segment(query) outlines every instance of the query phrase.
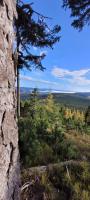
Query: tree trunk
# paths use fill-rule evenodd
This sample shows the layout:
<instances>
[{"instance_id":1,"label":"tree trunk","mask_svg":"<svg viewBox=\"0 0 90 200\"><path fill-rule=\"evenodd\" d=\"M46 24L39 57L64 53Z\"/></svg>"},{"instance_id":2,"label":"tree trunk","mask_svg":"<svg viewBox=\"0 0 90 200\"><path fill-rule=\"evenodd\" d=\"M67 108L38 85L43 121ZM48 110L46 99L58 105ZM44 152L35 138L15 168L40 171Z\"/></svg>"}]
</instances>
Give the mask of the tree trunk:
<instances>
[{"instance_id":1,"label":"tree trunk","mask_svg":"<svg viewBox=\"0 0 90 200\"><path fill-rule=\"evenodd\" d=\"M16 14L15 5L15 0L0 0L0 200L19 200L19 188L20 184L19 173L19 163L18 142L18 131L16 121L16 107L15 88L15 74L14 63L12 58L13 42L14 31L13 30L13 18Z\"/></svg>"},{"instance_id":2,"label":"tree trunk","mask_svg":"<svg viewBox=\"0 0 90 200\"><path fill-rule=\"evenodd\" d=\"M20 72L18 67L17 69L17 113L18 119L20 116Z\"/></svg>"}]
</instances>

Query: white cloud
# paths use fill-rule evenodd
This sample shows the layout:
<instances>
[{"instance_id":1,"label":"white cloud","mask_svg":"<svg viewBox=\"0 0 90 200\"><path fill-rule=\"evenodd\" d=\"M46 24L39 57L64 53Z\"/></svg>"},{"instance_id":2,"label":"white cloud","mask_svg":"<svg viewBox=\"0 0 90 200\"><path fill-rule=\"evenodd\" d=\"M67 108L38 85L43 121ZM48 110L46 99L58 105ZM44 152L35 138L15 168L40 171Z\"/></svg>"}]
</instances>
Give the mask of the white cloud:
<instances>
[{"instance_id":1,"label":"white cloud","mask_svg":"<svg viewBox=\"0 0 90 200\"><path fill-rule=\"evenodd\" d=\"M51 85L55 90L59 90L75 92L90 92L90 68L86 69L74 70L70 70L57 67L54 67L51 72L53 76L57 78L55 81L43 80L39 78L41 77L37 77L37 74L36 77L38 78L34 78L30 76L27 76L21 75L21 80L25 80L30 81L34 83L43 84L45 85L45 88L48 84L51 88Z\"/></svg>"},{"instance_id":2,"label":"white cloud","mask_svg":"<svg viewBox=\"0 0 90 200\"><path fill-rule=\"evenodd\" d=\"M40 49L36 47L33 47L33 49L36 53L38 50L38 52L40 56L44 54L47 55L48 52L46 51L48 50L44 50L40 51Z\"/></svg>"},{"instance_id":3,"label":"white cloud","mask_svg":"<svg viewBox=\"0 0 90 200\"><path fill-rule=\"evenodd\" d=\"M87 76L90 72L90 68L86 69L74 70L69 70L57 67L54 67L52 71L52 75L55 77L60 78L63 80L65 80L69 82L69 84L73 84L74 88L76 86L90 86L90 79L87 78Z\"/></svg>"},{"instance_id":4,"label":"white cloud","mask_svg":"<svg viewBox=\"0 0 90 200\"><path fill-rule=\"evenodd\" d=\"M57 77L61 77L60 78L67 76L70 76L74 78L78 77L82 77L85 76L89 71L90 73L90 69L86 69L76 70L71 70L73 71L65 69L57 67L54 67L52 71L52 74Z\"/></svg>"},{"instance_id":5,"label":"white cloud","mask_svg":"<svg viewBox=\"0 0 90 200\"><path fill-rule=\"evenodd\" d=\"M27 76L21 75L20 78L21 80L25 80L33 82L41 83L51 85L51 84L54 85L58 86L59 84L57 82L47 81L49 80L36 79L29 76Z\"/></svg>"},{"instance_id":6,"label":"white cloud","mask_svg":"<svg viewBox=\"0 0 90 200\"><path fill-rule=\"evenodd\" d=\"M90 80L85 78L86 77L76 77L78 78L71 79L67 79L69 82L80 86L89 86L90 84Z\"/></svg>"},{"instance_id":7,"label":"white cloud","mask_svg":"<svg viewBox=\"0 0 90 200\"><path fill-rule=\"evenodd\" d=\"M47 55L47 51L45 50L46 51L41 51L40 54L41 57L43 54Z\"/></svg>"}]
</instances>

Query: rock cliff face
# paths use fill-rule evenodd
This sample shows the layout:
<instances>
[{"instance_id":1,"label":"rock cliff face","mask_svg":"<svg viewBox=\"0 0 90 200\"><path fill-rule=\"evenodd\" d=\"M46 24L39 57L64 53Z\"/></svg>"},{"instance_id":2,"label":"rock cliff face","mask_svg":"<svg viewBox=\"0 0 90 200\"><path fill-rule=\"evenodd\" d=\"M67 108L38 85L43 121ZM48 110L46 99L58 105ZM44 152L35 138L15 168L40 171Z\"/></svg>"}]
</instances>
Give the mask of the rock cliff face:
<instances>
[{"instance_id":1,"label":"rock cliff face","mask_svg":"<svg viewBox=\"0 0 90 200\"><path fill-rule=\"evenodd\" d=\"M16 14L15 7L15 0L0 0L0 200L18 200L19 198L19 173L18 144L18 131L16 121L16 108L15 89L15 76L14 63L12 57L14 35L13 26L13 19Z\"/></svg>"}]
</instances>

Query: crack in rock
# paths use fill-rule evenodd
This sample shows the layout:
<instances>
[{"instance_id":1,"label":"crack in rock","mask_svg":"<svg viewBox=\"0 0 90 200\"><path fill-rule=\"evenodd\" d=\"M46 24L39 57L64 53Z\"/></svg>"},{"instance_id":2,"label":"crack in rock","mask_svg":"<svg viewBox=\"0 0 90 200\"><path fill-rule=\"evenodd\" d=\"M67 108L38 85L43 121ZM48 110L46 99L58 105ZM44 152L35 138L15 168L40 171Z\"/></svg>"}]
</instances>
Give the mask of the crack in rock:
<instances>
[{"instance_id":1,"label":"crack in rock","mask_svg":"<svg viewBox=\"0 0 90 200\"><path fill-rule=\"evenodd\" d=\"M10 160L7 172L7 176L9 177L10 170L12 165L13 165L13 155L15 148L16 147L14 147L12 142L10 142L10 150L11 148L10 156Z\"/></svg>"},{"instance_id":2,"label":"crack in rock","mask_svg":"<svg viewBox=\"0 0 90 200\"><path fill-rule=\"evenodd\" d=\"M4 6L3 1L4 0L0 0L0 5L3 6Z\"/></svg>"},{"instance_id":3,"label":"crack in rock","mask_svg":"<svg viewBox=\"0 0 90 200\"><path fill-rule=\"evenodd\" d=\"M6 110L5 110L2 117L1 126L1 133L2 141L4 141L4 140L3 127L4 119L5 121Z\"/></svg>"},{"instance_id":4,"label":"crack in rock","mask_svg":"<svg viewBox=\"0 0 90 200\"><path fill-rule=\"evenodd\" d=\"M10 19L9 15L9 11L8 6L9 5L5 4L6 8L7 18Z\"/></svg>"}]
</instances>

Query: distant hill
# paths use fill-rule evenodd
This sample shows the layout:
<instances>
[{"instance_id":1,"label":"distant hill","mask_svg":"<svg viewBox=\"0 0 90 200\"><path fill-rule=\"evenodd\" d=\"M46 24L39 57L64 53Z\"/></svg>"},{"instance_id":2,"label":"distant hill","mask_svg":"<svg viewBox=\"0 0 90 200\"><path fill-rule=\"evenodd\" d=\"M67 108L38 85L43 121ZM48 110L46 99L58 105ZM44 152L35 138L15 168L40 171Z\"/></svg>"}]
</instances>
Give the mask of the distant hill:
<instances>
[{"instance_id":1,"label":"distant hill","mask_svg":"<svg viewBox=\"0 0 90 200\"><path fill-rule=\"evenodd\" d=\"M83 93L76 93L72 94L68 93L61 93L57 94L54 94L54 97L57 102L65 105L70 107L74 107L82 110L83 108L83 110L87 108L90 104L90 100L88 98L88 93L87 95Z\"/></svg>"},{"instance_id":2,"label":"distant hill","mask_svg":"<svg viewBox=\"0 0 90 200\"><path fill-rule=\"evenodd\" d=\"M67 91L69 92L55 90L39 89L38 91L40 95L40 98L46 98L48 93L52 93L54 97L55 101L56 101L61 104L63 104L67 106L74 107L81 109L86 109L89 105L90 107L90 92L74 92L76 93L71 92ZM26 99L30 98L30 93L32 92L33 88L29 88L21 87L20 92L21 90L21 99L25 100Z\"/></svg>"},{"instance_id":3,"label":"distant hill","mask_svg":"<svg viewBox=\"0 0 90 200\"><path fill-rule=\"evenodd\" d=\"M45 93L45 94L50 93L66 93L66 91L62 90L57 90L42 88L44 89L38 89L38 91L40 94ZM24 87L22 87L20 88L21 94L28 93L26 94L30 94L33 90L35 88L30 88L26 87L28 88ZM67 93L72 93L74 92L67 91Z\"/></svg>"}]
</instances>

